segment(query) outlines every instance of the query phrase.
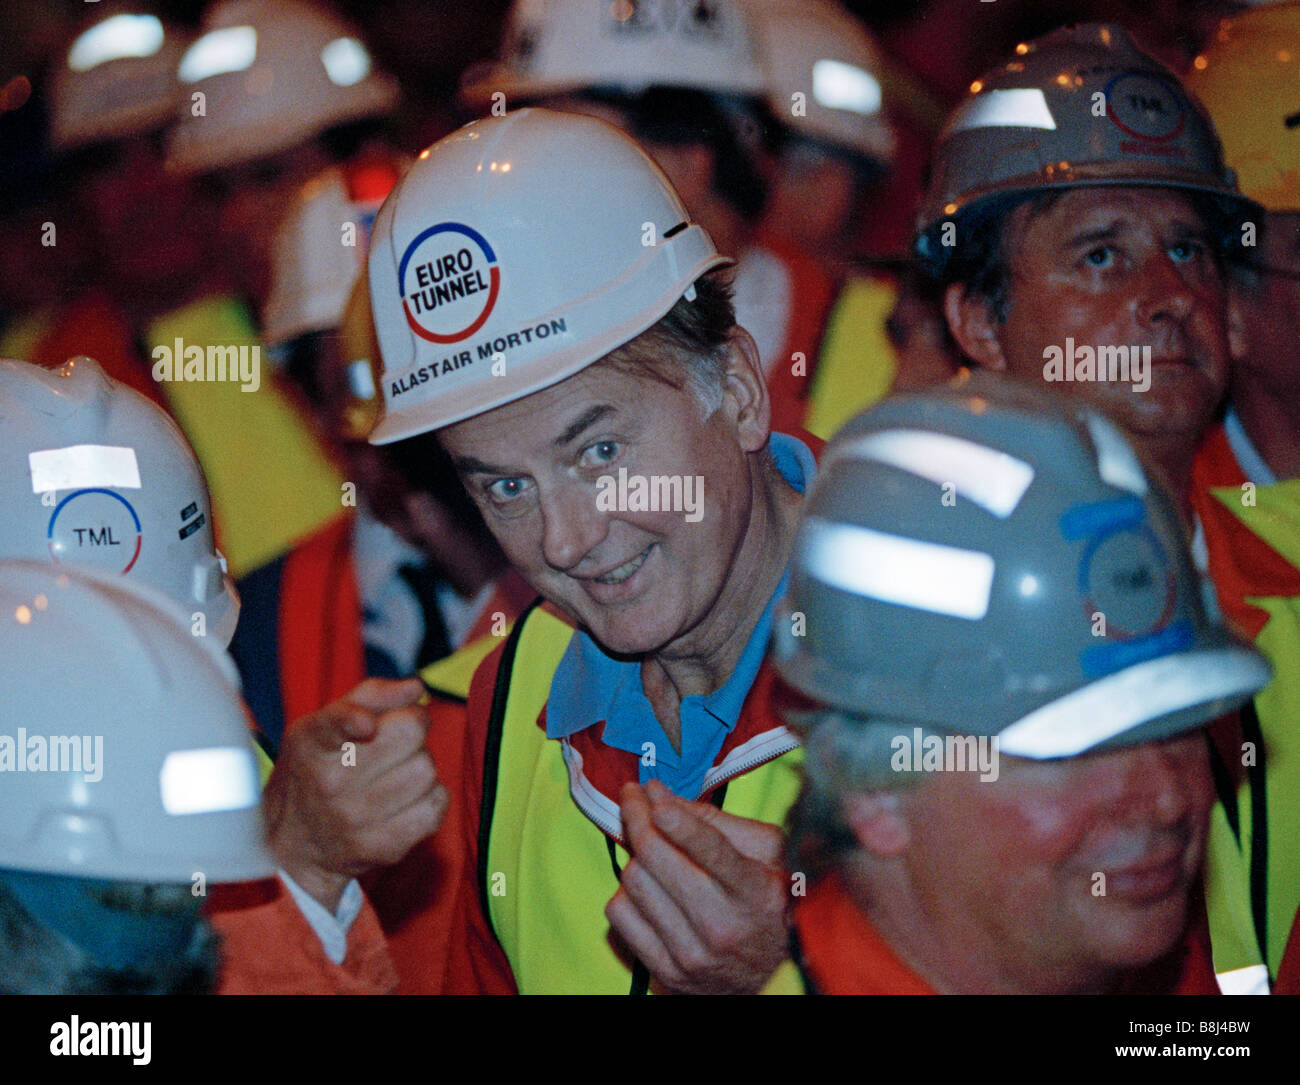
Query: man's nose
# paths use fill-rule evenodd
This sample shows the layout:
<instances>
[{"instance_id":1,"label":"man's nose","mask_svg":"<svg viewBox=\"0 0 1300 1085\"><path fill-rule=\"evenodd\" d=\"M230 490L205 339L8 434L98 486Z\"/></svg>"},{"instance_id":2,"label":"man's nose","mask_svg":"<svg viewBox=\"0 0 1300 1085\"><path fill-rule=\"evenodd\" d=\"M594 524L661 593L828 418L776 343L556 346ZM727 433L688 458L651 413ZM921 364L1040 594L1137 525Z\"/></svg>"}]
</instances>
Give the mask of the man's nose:
<instances>
[{"instance_id":1,"label":"man's nose","mask_svg":"<svg viewBox=\"0 0 1300 1085\"><path fill-rule=\"evenodd\" d=\"M1146 325L1178 324L1185 320L1192 311L1196 301L1195 291L1188 282L1183 272L1167 253L1162 251L1151 256L1138 271L1141 281L1139 297L1139 316Z\"/></svg>"},{"instance_id":2,"label":"man's nose","mask_svg":"<svg viewBox=\"0 0 1300 1085\"><path fill-rule=\"evenodd\" d=\"M540 497L540 504L543 521L543 555L548 565L560 571L572 571L604 539L608 531L608 516L597 507L596 489L576 481L566 481Z\"/></svg>"},{"instance_id":3,"label":"man's nose","mask_svg":"<svg viewBox=\"0 0 1300 1085\"><path fill-rule=\"evenodd\" d=\"M1125 752L1125 789L1130 806L1135 811L1154 818L1160 824L1171 825L1189 816L1201 816L1209 807L1211 788L1204 736L1199 731L1175 740L1144 743Z\"/></svg>"}]
</instances>

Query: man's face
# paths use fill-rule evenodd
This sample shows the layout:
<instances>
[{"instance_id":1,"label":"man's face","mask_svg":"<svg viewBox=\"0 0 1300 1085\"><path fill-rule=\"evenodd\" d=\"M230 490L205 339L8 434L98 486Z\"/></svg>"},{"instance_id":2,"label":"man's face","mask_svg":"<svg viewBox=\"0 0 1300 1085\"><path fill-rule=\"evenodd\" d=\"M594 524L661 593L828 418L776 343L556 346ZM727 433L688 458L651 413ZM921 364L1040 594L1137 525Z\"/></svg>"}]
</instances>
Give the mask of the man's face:
<instances>
[{"instance_id":1,"label":"man's face","mask_svg":"<svg viewBox=\"0 0 1300 1085\"><path fill-rule=\"evenodd\" d=\"M725 404L705 421L699 400L688 390L598 364L554 386L441 431L439 436L509 561L536 590L578 620L610 652L647 654L694 634L705 637L744 536L753 500L745 449ZM624 468L630 481L678 476L698 507L663 511L609 510L599 480L603 475L616 481Z\"/></svg>"},{"instance_id":2,"label":"man's face","mask_svg":"<svg viewBox=\"0 0 1300 1085\"><path fill-rule=\"evenodd\" d=\"M1073 189L1036 215L1026 203L1008 216L1002 237L1009 275L1006 321L996 331L1006 369L1026 379L1043 382L1046 348L1065 350L1067 337L1078 347L1151 347L1150 388L1137 391L1134 381L1062 381L1051 384L1060 393L1079 397L1107 411L1138 439L1176 439L1195 443L1225 391L1230 357L1227 298L1223 277L1215 261L1206 227L1192 201L1170 189L1096 186Z\"/></svg>"},{"instance_id":3,"label":"man's face","mask_svg":"<svg viewBox=\"0 0 1300 1085\"><path fill-rule=\"evenodd\" d=\"M119 290L146 292L177 280L191 280L206 271L213 226L212 217L191 180L171 173L164 166L161 131L126 138L82 153L87 160L76 181L78 195L92 222L99 249L101 278Z\"/></svg>"},{"instance_id":4,"label":"man's face","mask_svg":"<svg viewBox=\"0 0 1300 1085\"><path fill-rule=\"evenodd\" d=\"M330 165L329 158L316 142L310 141L295 148L207 174L201 181L220 206L220 228L240 286L260 308L270 290L273 274L276 234L293 205L296 193L308 181Z\"/></svg>"},{"instance_id":5,"label":"man's face","mask_svg":"<svg viewBox=\"0 0 1300 1085\"><path fill-rule=\"evenodd\" d=\"M926 778L906 795L911 842L904 857L928 915L947 915L946 928L971 933L971 944L996 947L1003 975L1059 983L1073 976L1086 980L1154 961L1175 946L1187 919L1187 897L1201 867L1212 790L1202 733L1194 732L1169 740L1049 762L1002 756L998 779L984 783L976 772L945 773Z\"/></svg>"},{"instance_id":6,"label":"man's face","mask_svg":"<svg viewBox=\"0 0 1300 1085\"><path fill-rule=\"evenodd\" d=\"M1300 337L1300 212L1269 212L1257 256L1253 261L1266 269L1255 286L1238 289L1246 343L1245 353L1240 367L1276 395L1290 401L1293 408L1300 403L1300 358L1297 354L1297 341Z\"/></svg>"}]
</instances>

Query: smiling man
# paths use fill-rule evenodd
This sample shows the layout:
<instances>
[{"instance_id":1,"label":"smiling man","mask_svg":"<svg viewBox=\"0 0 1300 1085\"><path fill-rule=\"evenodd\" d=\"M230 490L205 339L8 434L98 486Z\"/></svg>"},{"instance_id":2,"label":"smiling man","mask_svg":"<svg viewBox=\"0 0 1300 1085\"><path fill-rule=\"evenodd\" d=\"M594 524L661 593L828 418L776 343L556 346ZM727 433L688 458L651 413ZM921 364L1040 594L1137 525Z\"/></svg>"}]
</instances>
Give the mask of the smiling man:
<instances>
[{"instance_id":1,"label":"smiling man","mask_svg":"<svg viewBox=\"0 0 1300 1085\"><path fill-rule=\"evenodd\" d=\"M776 596L783 582L804 488L816 470L804 443L769 431L769 399L754 342L735 322L720 255L651 160L612 125L587 117L524 109L468 126L427 150L379 213L370 258L371 297L383 360L384 413L371 439L379 444L437 434L507 557L543 599L478 671L469 697L466 735L432 734L437 762L464 766L452 823L465 839L464 871L443 881L450 928L440 990L601 993L756 991L785 959L788 882L781 864L780 822L797 790L797 740L766 707L771 671L763 662ZM330 910L337 906L347 877L308 860L292 871ZM307 837L329 822L329 802L304 785L293 805ZM453 265L463 290L434 280Z\"/></svg>"},{"instance_id":2,"label":"smiling man","mask_svg":"<svg viewBox=\"0 0 1300 1085\"><path fill-rule=\"evenodd\" d=\"M806 786L792 819L792 868L814 884L796 906L796 929L807 981L825 993L1215 993L1196 896L1213 793L1202 727L1264 686L1270 670L1260 655L1206 619L1176 514L1117 430L1097 412L1002 378L981 375L961 386L894 398L848 424L828 447L806 513L777 630L775 657L782 677L811 702L790 716L805 738ZM805 618L802 636L789 617ZM968 755L991 746L992 758Z\"/></svg>"},{"instance_id":3,"label":"smiling man","mask_svg":"<svg viewBox=\"0 0 1300 1085\"><path fill-rule=\"evenodd\" d=\"M936 149L933 179L919 218L917 249L927 267L947 284L944 311L959 346L979 365L1053 388L1099 407L1120 423L1161 471L1179 500L1185 500L1193 456L1226 388L1230 361L1243 347L1237 315L1229 303L1223 263L1226 252L1242 243L1242 224L1259 210L1239 194L1209 121L1170 71L1137 49L1122 27L1092 24L1066 28L1017 47L1017 58L972 83L970 96L951 116Z\"/></svg>"}]
</instances>

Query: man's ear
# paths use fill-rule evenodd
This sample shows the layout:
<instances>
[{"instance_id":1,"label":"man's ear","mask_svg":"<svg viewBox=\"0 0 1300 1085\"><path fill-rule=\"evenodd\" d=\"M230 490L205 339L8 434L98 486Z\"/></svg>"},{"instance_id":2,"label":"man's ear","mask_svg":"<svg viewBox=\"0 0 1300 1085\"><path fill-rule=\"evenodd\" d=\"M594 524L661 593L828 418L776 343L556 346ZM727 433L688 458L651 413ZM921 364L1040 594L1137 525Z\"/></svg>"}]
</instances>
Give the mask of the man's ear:
<instances>
[{"instance_id":1,"label":"man's ear","mask_svg":"<svg viewBox=\"0 0 1300 1085\"><path fill-rule=\"evenodd\" d=\"M964 353L981 367L995 371L1004 371L1008 368L999 338L1001 327L986 300L969 293L963 284L953 283L946 288L943 300L944 313L951 334Z\"/></svg>"},{"instance_id":2,"label":"man's ear","mask_svg":"<svg viewBox=\"0 0 1300 1085\"><path fill-rule=\"evenodd\" d=\"M737 324L731 330L726 348L726 367L724 375L724 407L729 411L741 448L747 452L757 451L763 448L770 434L771 426L771 402L758 349L751 335Z\"/></svg>"},{"instance_id":3,"label":"man's ear","mask_svg":"<svg viewBox=\"0 0 1300 1085\"><path fill-rule=\"evenodd\" d=\"M902 807L901 796L893 791L877 791L869 793L851 792L841 800L841 814L863 850L875 857L885 859L900 856L910 844L910 830Z\"/></svg>"}]
</instances>

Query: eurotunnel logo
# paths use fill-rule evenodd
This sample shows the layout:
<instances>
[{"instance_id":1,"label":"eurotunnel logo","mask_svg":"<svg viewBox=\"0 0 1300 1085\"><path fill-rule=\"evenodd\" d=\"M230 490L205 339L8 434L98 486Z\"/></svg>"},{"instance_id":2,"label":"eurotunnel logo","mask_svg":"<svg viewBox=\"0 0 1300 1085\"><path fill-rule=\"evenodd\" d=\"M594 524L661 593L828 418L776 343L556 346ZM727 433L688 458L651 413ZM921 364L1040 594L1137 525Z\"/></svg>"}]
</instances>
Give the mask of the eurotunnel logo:
<instances>
[{"instance_id":1,"label":"eurotunnel logo","mask_svg":"<svg viewBox=\"0 0 1300 1085\"><path fill-rule=\"evenodd\" d=\"M500 287L500 271L495 253L486 239L472 228L458 223L446 222L427 228L409 244L399 265L399 287L408 324L416 335L429 342L441 344L457 343L473 335L484 325L496 305Z\"/></svg>"},{"instance_id":2,"label":"eurotunnel logo","mask_svg":"<svg viewBox=\"0 0 1300 1085\"><path fill-rule=\"evenodd\" d=\"M137 561L142 548L142 529L140 520L132 505L116 491L100 488L77 490L63 498L54 509L47 528L47 541L51 556L57 563L66 561L108 569L121 573L128 573Z\"/></svg>"},{"instance_id":3,"label":"eurotunnel logo","mask_svg":"<svg viewBox=\"0 0 1300 1085\"><path fill-rule=\"evenodd\" d=\"M1123 72L1111 79L1105 89L1107 115L1127 136L1154 143L1168 143L1183 135L1187 121L1187 106L1180 92L1169 82L1149 73Z\"/></svg>"}]
</instances>

